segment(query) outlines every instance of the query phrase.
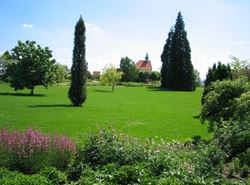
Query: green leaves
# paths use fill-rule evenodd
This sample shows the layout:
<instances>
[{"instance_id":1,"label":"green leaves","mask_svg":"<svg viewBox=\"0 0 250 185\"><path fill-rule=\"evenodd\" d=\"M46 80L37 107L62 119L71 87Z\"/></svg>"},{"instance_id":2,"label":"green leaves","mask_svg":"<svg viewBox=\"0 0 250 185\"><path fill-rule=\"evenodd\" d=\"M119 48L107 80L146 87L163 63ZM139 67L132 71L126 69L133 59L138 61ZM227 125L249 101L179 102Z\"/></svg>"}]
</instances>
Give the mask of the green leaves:
<instances>
[{"instance_id":1,"label":"green leaves","mask_svg":"<svg viewBox=\"0 0 250 185\"><path fill-rule=\"evenodd\" d=\"M134 63L130 58L126 57L123 58L121 58L120 65L120 69L123 73L122 75L122 79L120 80L127 82L137 81L139 72L136 68Z\"/></svg>"},{"instance_id":2,"label":"green leaves","mask_svg":"<svg viewBox=\"0 0 250 185\"><path fill-rule=\"evenodd\" d=\"M14 89L17 90L26 88L31 89L31 95L34 89L36 85L42 85L46 87L53 82L53 74L55 71L54 64L55 66L55 61L52 57L52 51L47 47L43 48L39 45L37 45L35 41L28 41L24 42L18 41L18 45L14 48L13 48L9 54L10 60L16 61L8 66L6 73L6 77Z\"/></svg>"},{"instance_id":3,"label":"green leaves","mask_svg":"<svg viewBox=\"0 0 250 185\"><path fill-rule=\"evenodd\" d=\"M114 65L110 64L110 65L105 67L103 71L103 73L100 78L102 84L105 84L112 85L112 91L114 91L114 87L121 78L123 73L117 70Z\"/></svg>"}]
</instances>

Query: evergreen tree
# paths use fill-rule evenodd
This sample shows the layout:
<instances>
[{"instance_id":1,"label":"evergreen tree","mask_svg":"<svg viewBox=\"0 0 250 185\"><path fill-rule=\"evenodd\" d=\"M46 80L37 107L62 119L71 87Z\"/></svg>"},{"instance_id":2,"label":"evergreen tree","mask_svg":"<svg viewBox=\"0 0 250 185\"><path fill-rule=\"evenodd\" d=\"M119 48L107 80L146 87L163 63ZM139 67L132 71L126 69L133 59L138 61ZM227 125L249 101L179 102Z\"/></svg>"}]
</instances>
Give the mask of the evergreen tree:
<instances>
[{"instance_id":1,"label":"evergreen tree","mask_svg":"<svg viewBox=\"0 0 250 185\"><path fill-rule=\"evenodd\" d=\"M86 87L87 71L87 63L85 57L85 26L82 17L80 17L80 18L76 24L75 28L74 39L73 59L73 63L71 69L71 83L68 95L71 101L74 106L81 106L85 101L87 97Z\"/></svg>"},{"instance_id":2,"label":"evergreen tree","mask_svg":"<svg viewBox=\"0 0 250 185\"><path fill-rule=\"evenodd\" d=\"M168 78L167 80L168 88L175 90L184 90L191 91L195 90L195 79L193 66L191 60L191 51L187 37L187 34L185 30L185 26L181 12L179 12L177 18L176 23L174 27L174 31L172 37L171 45L170 50L170 59L168 71Z\"/></svg>"},{"instance_id":3,"label":"evergreen tree","mask_svg":"<svg viewBox=\"0 0 250 185\"><path fill-rule=\"evenodd\" d=\"M191 51L187 37L187 34L185 30L185 26L181 12L179 12L177 18L175 26L169 31L168 38L164 47L163 52L161 56L162 63L161 74L161 83L162 87L166 87L170 89L177 90L191 91L195 90L195 75L193 67L191 60Z\"/></svg>"},{"instance_id":4,"label":"evergreen tree","mask_svg":"<svg viewBox=\"0 0 250 185\"><path fill-rule=\"evenodd\" d=\"M172 38L173 33L173 29L171 28L170 32L168 33L168 37L166 41L166 44L164 45L163 52L161 55L162 66L161 69L161 86L165 88L169 87L168 86L168 70L170 59L170 50Z\"/></svg>"},{"instance_id":5,"label":"evergreen tree","mask_svg":"<svg viewBox=\"0 0 250 185\"><path fill-rule=\"evenodd\" d=\"M214 63L212 67L213 68L209 68L206 77L204 84L204 90L202 98L202 104L204 104L204 98L208 93L211 89L212 90L210 87L211 83L216 81L219 80L219 81L226 80L226 79L231 80L232 78L232 74L230 65L226 65L221 63L222 62L218 62L218 64Z\"/></svg>"}]
</instances>

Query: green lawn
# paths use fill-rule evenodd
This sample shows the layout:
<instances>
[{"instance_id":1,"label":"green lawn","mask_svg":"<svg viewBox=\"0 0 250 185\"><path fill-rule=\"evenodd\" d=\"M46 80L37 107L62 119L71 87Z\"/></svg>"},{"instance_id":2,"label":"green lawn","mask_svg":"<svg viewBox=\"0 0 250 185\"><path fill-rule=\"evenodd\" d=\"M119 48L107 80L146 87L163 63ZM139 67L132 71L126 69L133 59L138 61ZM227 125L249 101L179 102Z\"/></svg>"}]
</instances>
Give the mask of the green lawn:
<instances>
[{"instance_id":1,"label":"green lawn","mask_svg":"<svg viewBox=\"0 0 250 185\"><path fill-rule=\"evenodd\" d=\"M40 96L26 96L27 90L14 92L10 87L5 84L0 84L0 127L14 128L22 130L31 127L47 132L53 132L64 133L76 138L80 136L86 137L87 133L105 127L111 127L120 132L141 138L158 136L157 137L170 140L174 139L183 141L196 135L199 135L206 138L209 137L206 126L200 124L199 120L195 117L200 113L200 102L202 91L200 88L194 92L185 92L165 91L144 87L117 87L113 94L110 87L88 87L88 97L86 102L82 107L78 108L69 106L70 102L67 96L68 86L53 86L46 89L42 87L37 87L34 92Z\"/></svg>"}]
</instances>

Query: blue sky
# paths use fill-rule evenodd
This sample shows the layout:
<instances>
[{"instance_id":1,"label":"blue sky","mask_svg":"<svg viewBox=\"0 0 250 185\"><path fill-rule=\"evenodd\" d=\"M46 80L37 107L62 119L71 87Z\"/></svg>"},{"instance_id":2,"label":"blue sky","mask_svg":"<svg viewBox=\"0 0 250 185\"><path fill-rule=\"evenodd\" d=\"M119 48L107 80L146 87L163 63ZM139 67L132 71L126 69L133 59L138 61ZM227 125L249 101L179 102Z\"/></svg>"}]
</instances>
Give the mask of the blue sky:
<instances>
[{"instance_id":1,"label":"blue sky","mask_svg":"<svg viewBox=\"0 0 250 185\"><path fill-rule=\"evenodd\" d=\"M250 8L250 1L246 0L146 0L41 0L0 0L0 53L11 49L16 45L18 40L35 40L39 45L46 46L53 50L53 54L57 62L71 66L74 26L81 14L87 27L86 55L90 71L103 69L106 64L112 63L118 66L121 57L127 56L136 62L145 57L146 52L148 52L154 70L160 70L161 63L160 58L165 41L170 28L174 25L178 11L182 12L184 19L192 52L192 61L194 66L201 74L203 79L209 66L218 61L225 63L231 62L229 55L233 55L242 59L246 59L250 58L250 16L249 12Z\"/></svg>"}]
</instances>

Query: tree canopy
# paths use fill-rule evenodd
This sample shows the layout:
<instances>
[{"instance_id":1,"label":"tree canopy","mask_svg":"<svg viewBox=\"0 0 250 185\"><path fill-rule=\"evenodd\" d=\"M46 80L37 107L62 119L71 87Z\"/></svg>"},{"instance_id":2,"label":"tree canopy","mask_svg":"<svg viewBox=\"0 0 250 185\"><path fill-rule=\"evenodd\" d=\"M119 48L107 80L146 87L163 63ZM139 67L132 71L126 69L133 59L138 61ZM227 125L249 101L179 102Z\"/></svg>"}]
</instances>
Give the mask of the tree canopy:
<instances>
[{"instance_id":1,"label":"tree canopy","mask_svg":"<svg viewBox=\"0 0 250 185\"><path fill-rule=\"evenodd\" d=\"M52 51L47 47L43 48L39 45L37 45L35 41L28 41L24 42L18 41L18 45L11 50L10 52L6 53L9 59L15 61L9 65L6 71L6 78L10 83L11 87L12 87L16 90L27 88L31 90L31 95L33 95L35 86L42 85L46 87L53 82L54 75L55 69L55 61L52 57Z\"/></svg>"},{"instance_id":2,"label":"tree canopy","mask_svg":"<svg viewBox=\"0 0 250 185\"><path fill-rule=\"evenodd\" d=\"M242 60L234 56L231 56L232 61L230 65L232 69L232 75L234 79L241 78L246 78L250 79L250 64L249 60Z\"/></svg>"},{"instance_id":3,"label":"tree canopy","mask_svg":"<svg viewBox=\"0 0 250 185\"><path fill-rule=\"evenodd\" d=\"M122 58L121 57L120 64L120 69L122 72L123 73L122 78L121 80L127 82L132 81L136 81L138 78L139 72L136 68L134 63L130 58L126 57Z\"/></svg>"},{"instance_id":4,"label":"tree canopy","mask_svg":"<svg viewBox=\"0 0 250 185\"><path fill-rule=\"evenodd\" d=\"M63 65L59 63L56 64L55 79L56 83L60 83L64 81L69 78L70 71L68 67L66 66L68 65Z\"/></svg>"}]
</instances>

